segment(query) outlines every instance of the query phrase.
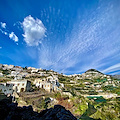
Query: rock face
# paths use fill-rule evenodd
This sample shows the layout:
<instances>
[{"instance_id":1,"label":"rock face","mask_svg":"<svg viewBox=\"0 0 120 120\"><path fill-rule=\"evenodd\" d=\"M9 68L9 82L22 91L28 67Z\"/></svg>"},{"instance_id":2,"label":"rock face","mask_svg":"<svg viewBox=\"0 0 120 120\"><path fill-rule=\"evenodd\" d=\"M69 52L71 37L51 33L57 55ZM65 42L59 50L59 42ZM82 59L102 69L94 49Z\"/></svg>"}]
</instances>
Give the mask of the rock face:
<instances>
[{"instance_id":1,"label":"rock face","mask_svg":"<svg viewBox=\"0 0 120 120\"><path fill-rule=\"evenodd\" d=\"M54 108L52 108L44 110L41 112L40 113L34 112L32 106L25 107L27 106L19 107L18 108L17 103L13 103L9 100L5 99L1 101L0 102L0 119L3 120L77 120L77 118L72 115L70 111L66 110L63 106L59 105L55 105Z\"/></svg>"},{"instance_id":2,"label":"rock face","mask_svg":"<svg viewBox=\"0 0 120 120\"><path fill-rule=\"evenodd\" d=\"M45 110L40 113L41 116L42 114L42 119L45 120L77 120L71 113L70 111L66 110L63 106L59 105L55 105L54 108L52 108Z\"/></svg>"}]
</instances>

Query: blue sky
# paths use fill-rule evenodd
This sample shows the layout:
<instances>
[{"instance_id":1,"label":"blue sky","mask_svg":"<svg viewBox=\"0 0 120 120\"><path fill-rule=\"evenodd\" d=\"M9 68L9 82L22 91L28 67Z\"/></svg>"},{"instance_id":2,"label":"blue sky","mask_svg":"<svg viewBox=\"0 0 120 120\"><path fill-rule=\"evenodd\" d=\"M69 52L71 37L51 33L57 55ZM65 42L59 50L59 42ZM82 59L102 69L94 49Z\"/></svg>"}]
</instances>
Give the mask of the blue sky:
<instances>
[{"instance_id":1,"label":"blue sky","mask_svg":"<svg viewBox=\"0 0 120 120\"><path fill-rule=\"evenodd\" d=\"M5 64L10 64L22 66L29 66L46 69L51 69L61 73L67 74L82 73L91 68L96 69L104 73L109 74L120 74L120 0L18 0L0 0L0 63Z\"/></svg>"}]
</instances>

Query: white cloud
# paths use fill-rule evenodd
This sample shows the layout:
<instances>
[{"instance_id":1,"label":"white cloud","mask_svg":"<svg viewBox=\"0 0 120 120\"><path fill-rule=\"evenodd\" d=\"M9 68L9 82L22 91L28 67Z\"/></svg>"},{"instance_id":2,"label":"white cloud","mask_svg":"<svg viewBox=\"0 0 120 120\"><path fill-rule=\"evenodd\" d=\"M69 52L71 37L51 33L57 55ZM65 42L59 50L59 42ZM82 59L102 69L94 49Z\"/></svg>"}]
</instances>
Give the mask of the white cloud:
<instances>
[{"instance_id":1,"label":"white cloud","mask_svg":"<svg viewBox=\"0 0 120 120\"><path fill-rule=\"evenodd\" d=\"M106 73L107 73L115 71L120 70L120 63L119 63L117 64L116 64L112 66L111 66L101 72Z\"/></svg>"},{"instance_id":2,"label":"white cloud","mask_svg":"<svg viewBox=\"0 0 120 120\"><path fill-rule=\"evenodd\" d=\"M6 23L1 23L3 22L0 23L2 28L6 28Z\"/></svg>"},{"instance_id":3,"label":"white cloud","mask_svg":"<svg viewBox=\"0 0 120 120\"><path fill-rule=\"evenodd\" d=\"M14 32L8 33L7 32L0 29L1 33L2 33L7 36L9 36L9 38L16 42L18 42L18 38L15 34Z\"/></svg>"},{"instance_id":4,"label":"white cloud","mask_svg":"<svg viewBox=\"0 0 120 120\"><path fill-rule=\"evenodd\" d=\"M6 23L4 23L0 22L2 28L3 28L5 29L0 29L0 32L7 36L15 42L18 42L19 39L18 38L14 32L11 32L10 34L9 30L6 29ZM18 44L17 43L17 45L18 45Z\"/></svg>"},{"instance_id":5,"label":"white cloud","mask_svg":"<svg viewBox=\"0 0 120 120\"><path fill-rule=\"evenodd\" d=\"M3 48L1 47L0 47L1 50Z\"/></svg>"},{"instance_id":6,"label":"white cloud","mask_svg":"<svg viewBox=\"0 0 120 120\"><path fill-rule=\"evenodd\" d=\"M41 20L37 19L38 18L35 19L30 15L26 17L26 19L25 17L23 22L22 25L24 31L24 35L23 33L24 40L27 44L29 46L38 46L41 41L45 36L46 29Z\"/></svg>"},{"instance_id":7,"label":"white cloud","mask_svg":"<svg viewBox=\"0 0 120 120\"><path fill-rule=\"evenodd\" d=\"M9 35L9 38L15 41L16 42L18 42L18 37L13 33L15 32L11 32Z\"/></svg>"}]
</instances>

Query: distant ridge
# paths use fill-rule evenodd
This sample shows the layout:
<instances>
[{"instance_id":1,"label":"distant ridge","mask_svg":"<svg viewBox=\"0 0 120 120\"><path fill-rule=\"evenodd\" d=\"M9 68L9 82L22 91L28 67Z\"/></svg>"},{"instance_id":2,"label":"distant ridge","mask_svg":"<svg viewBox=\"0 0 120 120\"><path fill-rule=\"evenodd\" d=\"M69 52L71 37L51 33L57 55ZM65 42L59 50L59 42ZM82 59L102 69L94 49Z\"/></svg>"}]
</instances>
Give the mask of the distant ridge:
<instances>
[{"instance_id":1,"label":"distant ridge","mask_svg":"<svg viewBox=\"0 0 120 120\"><path fill-rule=\"evenodd\" d=\"M113 78L120 79L120 75L112 75Z\"/></svg>"}]
</instances>

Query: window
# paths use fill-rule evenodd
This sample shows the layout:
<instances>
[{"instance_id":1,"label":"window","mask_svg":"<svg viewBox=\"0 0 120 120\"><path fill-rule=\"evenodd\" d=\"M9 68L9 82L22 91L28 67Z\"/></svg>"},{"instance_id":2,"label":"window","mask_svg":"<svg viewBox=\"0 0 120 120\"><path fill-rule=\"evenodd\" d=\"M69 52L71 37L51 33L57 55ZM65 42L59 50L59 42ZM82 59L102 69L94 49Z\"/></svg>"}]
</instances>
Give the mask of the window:
<instances>
[{"instance_id":1,"label":"window","mask_svg":"<svg viewBox=\"0 0 120 120\"><path fill-rule=\"evenodd\" d=\"M24 86L24 83L22 83L22 86Z\"/></svg>"},{"instance_id":2,"label":"window","mask_svg":"<svg viewBox=\"0 0 120 120\"><path fill-rule=\"evenodd\" d=\"M49 85L48 86L49 88Z\"/></svg>"},{"instance_id":3,"label":"window","mask_svg":"<svg viewBox=\"0 0 120 120\"><path fill-rule=\"evenodd\" d=\"M20 85L18 82L18 87Z\"/></svg>"},{"instance_id":4,"label":"window","mask_svg":"<svg viewBox=\"0 0 120 120\"><path fill-rule=\"evenodd\" d=\"M46 88L46 85L45 86Z\"/></svg>"}]
</instances>

